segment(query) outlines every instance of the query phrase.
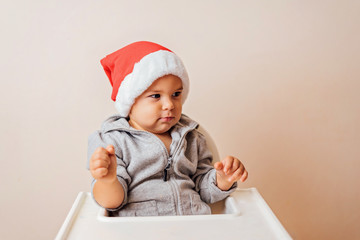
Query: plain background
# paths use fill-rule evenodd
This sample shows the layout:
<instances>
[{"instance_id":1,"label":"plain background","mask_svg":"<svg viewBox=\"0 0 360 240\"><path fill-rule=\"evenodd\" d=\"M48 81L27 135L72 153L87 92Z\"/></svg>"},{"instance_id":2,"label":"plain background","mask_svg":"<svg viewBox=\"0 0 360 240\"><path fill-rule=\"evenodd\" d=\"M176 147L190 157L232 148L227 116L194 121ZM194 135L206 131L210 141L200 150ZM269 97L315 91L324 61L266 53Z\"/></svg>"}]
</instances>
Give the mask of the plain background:
<instances>
[{"instance_id":1,"label":"plain background","mask_svg":"<svg viewBox=\"0 0 360 240\"><path fill-rule=\"evenodd\" d=\"M360 5L359 1L170 1L38 1L1 1L1 76L0 147L1 151L0 198L1 214L0 239L51 239L55 237L79 191L90 191L90 176L86 168L87 136L99 127L102 121L116 111L110 98L111 88L99 62L102 57L134 41L143 40L154 41L171 49L181 57L187 68L191 81L190 95L184 106L184 112L202 124L216 142L221 156L235 155L243 161L249 172L249 180L240 187L256 187L289 233L295 239L360 239L360 201L359 171L360 167L360 96L359 92L360 84Z\"/></svg>"}]
</instances>

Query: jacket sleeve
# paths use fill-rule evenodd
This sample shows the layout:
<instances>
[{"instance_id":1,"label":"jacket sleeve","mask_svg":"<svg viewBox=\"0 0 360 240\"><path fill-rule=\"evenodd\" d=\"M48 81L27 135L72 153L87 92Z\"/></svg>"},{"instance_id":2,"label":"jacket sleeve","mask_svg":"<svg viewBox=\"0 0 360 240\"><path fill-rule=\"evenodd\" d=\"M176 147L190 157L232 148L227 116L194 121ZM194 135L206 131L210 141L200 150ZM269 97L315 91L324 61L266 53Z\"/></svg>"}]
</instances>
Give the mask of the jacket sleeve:
<instances>
[{"instance_id":1,"label":"jacket sleeve","mask_svg":"<svg viewBox=\"0 0 360 240\"><path fill-rule=\"evenodd\" d=\"M194 176L193 175L193 180L195 184L195 190L199 193L202 200L207 203L213 203L221 200L225 198L231 194L237 187L237 183L234 183L232 187L228 191L223 191L217 187L216 182L216 171L212 165L212 154L207 146L205 137L200 133L198 131L198 161L197 170Z\"/></svg>"},{"instance_id":2,"label":"jacket sleeve","mask_svg":"<svg viewBox=\"0 0 360 240\"><path fill-rule=\"evenodd\" d=\"M113 139L111 137L111 133L107 133L103 134L101 131L97 131L89 136L88 141L87 164L87 168L89 171L89 165L90 159L95 150L99 147L105 148L109 145L113 145L115 149L115 153L117 161L117 177L124 190L125 195L123 203L119 207L112 209L107 208L107 210L112 211L116 211L123 207L127 202L127 197L128 187L131 182L131 178L128 173L126 169L127 164L122 158L121 146ZM93 197L93 189L96 179L92 178L91 189L91 193Z\"/></svg>"}]
</instances>

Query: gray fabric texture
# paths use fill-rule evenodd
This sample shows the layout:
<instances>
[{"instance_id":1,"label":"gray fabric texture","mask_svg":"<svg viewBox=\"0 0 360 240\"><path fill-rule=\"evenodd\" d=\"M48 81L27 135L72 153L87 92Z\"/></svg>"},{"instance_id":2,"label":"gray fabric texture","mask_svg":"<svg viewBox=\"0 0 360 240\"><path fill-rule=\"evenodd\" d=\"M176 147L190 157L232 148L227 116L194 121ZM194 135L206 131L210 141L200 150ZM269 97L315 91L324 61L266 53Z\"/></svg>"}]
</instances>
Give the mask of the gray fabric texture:
<instances>
[{"instance_id":1,"label":"gray fabric texture","mask_svg":"<svg viewBox=\"0 0 360 240\"><path fill-rule=\"evenodd\" d=\"M88 141L88 162L87 166L89 169L89 159L96 148L101 147L105 148L110 144L114 146L117 160L117 176L125 191L125 200L117 209L106 209L113 212L112 216L150 216L173 215L188 215L211 214L210 207L205 203L214 203L227 197L236 187L236 182L229 191L221 191L216 185L216 171L211 164L212 156L206 145L205 137L197 131L198 124L183 114L180 120L170 131L172 139L169 153L161 140L151 133L132 128L126 119L118 115L114 115L104 121L100 130L90 135ZM170 162L166 181L164 181L164 170ZM92 185L97 181L93 179Z\"/></svg>"}]
</instances>

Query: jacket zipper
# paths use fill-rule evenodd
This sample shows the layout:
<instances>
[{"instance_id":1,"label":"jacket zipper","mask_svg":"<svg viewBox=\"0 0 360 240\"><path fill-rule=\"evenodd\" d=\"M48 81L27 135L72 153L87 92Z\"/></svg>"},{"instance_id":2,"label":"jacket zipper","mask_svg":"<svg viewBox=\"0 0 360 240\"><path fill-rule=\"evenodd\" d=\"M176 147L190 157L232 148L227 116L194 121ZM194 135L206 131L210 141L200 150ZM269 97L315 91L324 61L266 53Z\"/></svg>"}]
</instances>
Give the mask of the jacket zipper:
<instances>
[{"instance_id":1,"label":"jacket zipper","mask_svg":"<svg viewBox=\"0 0 360 240\"><path fill-rule=\"evenodd\" d=\"M168 179L168 170L170 169L172 160L172 159L171 155L168 159L168 161L166 167L165 166L163 177L163 181L165 181L165 183Z\"/></svg>"},{"instance_id":2,"label":"jacket zipper","mask_svg":"<svg viewBox=\"0 0 360 240\"><path fill-rule=\"evenodd\" d=\"M171 167L172 160L173 160L172 156L175 156L179 149L182 144L183 140L185 137L192 129L190 129L184 133L176 147L176 148L173 153L173 155L170 155L168 158L167 164L163 171L164 175L163 173L163 180L166 181L168 180L168 171ZM162 141L161 143L163 144ZM167 154L167 151L166 152Z\"/></svg>"}]
</instances>

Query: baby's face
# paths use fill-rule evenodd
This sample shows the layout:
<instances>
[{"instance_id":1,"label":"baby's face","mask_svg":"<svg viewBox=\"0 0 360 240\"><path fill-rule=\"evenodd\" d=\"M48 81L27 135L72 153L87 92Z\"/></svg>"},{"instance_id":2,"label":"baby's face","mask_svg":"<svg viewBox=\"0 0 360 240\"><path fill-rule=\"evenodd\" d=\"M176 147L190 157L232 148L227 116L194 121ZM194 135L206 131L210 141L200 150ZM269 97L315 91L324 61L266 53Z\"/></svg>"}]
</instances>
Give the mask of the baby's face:
<instances>
[{"instance_id":1,"label":"baby's face","mask_svg":"<svg viewBox=\"0 0 360 240\"><path fill-rule=\"evenodd\" d=\"M161 134L166 132L179 121L182 111L182 90L183 88L181 79L173 75L166 75L154 81L152 85L136 99L129 113L129 124L136 129L143 130L156 134Z\"/></svg>"}]
</instances>

